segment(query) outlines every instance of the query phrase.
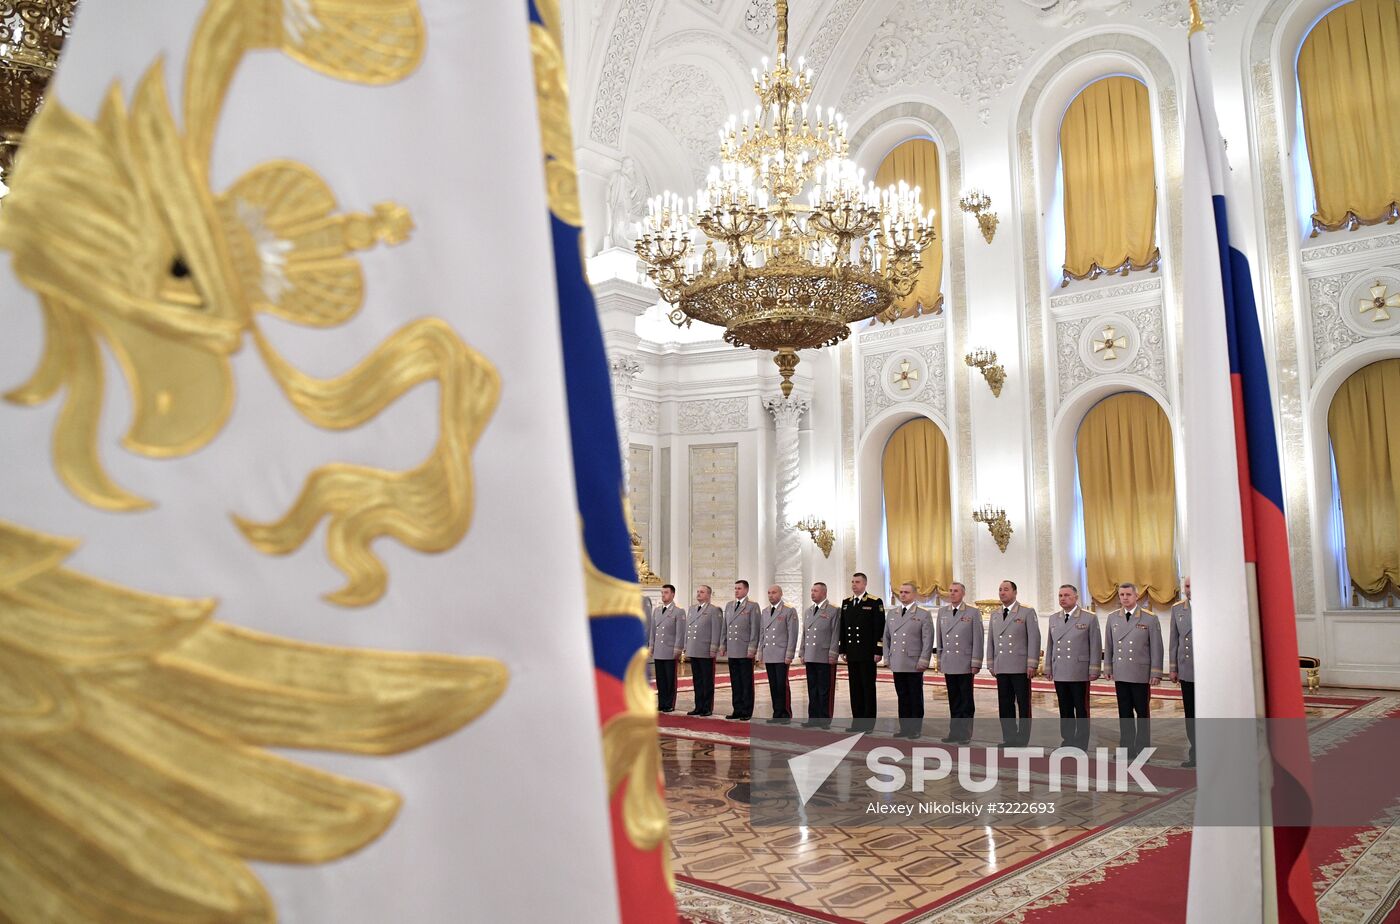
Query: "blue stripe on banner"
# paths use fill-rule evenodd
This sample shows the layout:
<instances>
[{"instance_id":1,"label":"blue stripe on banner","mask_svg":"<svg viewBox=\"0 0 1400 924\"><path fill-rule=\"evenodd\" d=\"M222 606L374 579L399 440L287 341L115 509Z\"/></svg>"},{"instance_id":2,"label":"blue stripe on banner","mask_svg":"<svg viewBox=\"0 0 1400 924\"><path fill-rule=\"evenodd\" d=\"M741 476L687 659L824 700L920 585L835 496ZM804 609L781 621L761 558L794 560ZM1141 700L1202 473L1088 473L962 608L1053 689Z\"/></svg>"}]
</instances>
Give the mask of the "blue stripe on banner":
<instances>
[{"instance_id":1,"label":"blue stripe on banner","mask_svg":"<svg viewBox=\"0 0 1400 924\"><path fill-rule=\"evenodd\" d=\"M1281 476L1267 366L1248 259L1229 242L1227 205L1223 196L1217 195L1213 199L1226 306L1226 326L1229 342L1230 372L1240 376L1251 483L1254 489L1283 511Z\"/></svg>"},{"instance_id":2,"label":"blue stripe on banner","mask_svg":"<svg viewBox=\"0 0 1400 924\"><path fill-rule=\"evenodd\" d=\"M646 643L646 631L642 621L632 615L621 616L595 617L589 620L595 667L619 679L623 678L631 658Z\"/></svg>"},{"instance_id":3,"label":"blue stripe on banner","mask_svg":"<svg viewBox=\"0 0 1400 924\"><path fill-rule=\"evenodd\" d=\"M579 510L582 520L585 547L594 565L606 574L629 582L637 579L622 504L622 466L604 345L592 293L583 274L579 230L551 216L555 255L565 379Z\"/></svg>"}]
</instances>

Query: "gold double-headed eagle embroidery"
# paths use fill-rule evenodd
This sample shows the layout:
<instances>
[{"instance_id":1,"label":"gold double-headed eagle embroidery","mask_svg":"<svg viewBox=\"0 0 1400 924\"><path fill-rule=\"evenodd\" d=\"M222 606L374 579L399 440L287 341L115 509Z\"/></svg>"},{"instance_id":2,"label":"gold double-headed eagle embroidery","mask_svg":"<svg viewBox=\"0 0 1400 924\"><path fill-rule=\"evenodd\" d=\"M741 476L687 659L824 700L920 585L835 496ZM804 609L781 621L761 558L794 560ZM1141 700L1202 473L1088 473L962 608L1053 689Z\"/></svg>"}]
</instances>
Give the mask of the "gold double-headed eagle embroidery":
<instances>
[{"instance_id":1,"label":"gold double-headed eagle embroidery","mask_svg":"<svg viewBox=\"0 0 1400 924\"><path fill-rule=\"evenodd\" d=\"M234 71L250 49L275 49L329 76L364 84L388 83L407 75L423 56L424 30L415 0L209 0L185 62L182 133L173 116L160 60L145 73L128 102L114 85L92 122L51 99L26 133L24 154L0 223L0 248L11 251L16 274L41 299L47 341L37 369L8 399L34 405L64 392L52 448L56 470L78 498L105 510L132 510L148 504L110 479L96 449L104 392L101 347L115 355L133 399L127 449L156 459L189 453L215 439L234 405L230 355L250 338L288 401L310 422L324 428L359 427L420 382L439 385L438 442L424 463L405 473L338 463L313 471L290 511L273 524L238 523L257 548L274 553L293 551L327 517L329 554L348 581L331 599L343 605L367 604L382 596L388 577L369 544L385 535L426 553L450 548L464 536L472 511L471 450L495 407L499 386L495 370L439 318L406 324L351 370L327 380L304 374L275 350L257 322L262 314L317 328L342 324L360 308L364 283L353 252L405 240L413 227L405 209L388 202L363 213L341 213L330 189L307 165L286 161L262 164L218 195L210 191L208 166L215 130ZM0 520L0 919L11 921L272 922L277 910L247 862L318 863L344 856L379 837L398 811L396 793L306 766L267 750L312 748L363 754L393 754L448 735L492 707L508 682L499 660L336 648L243 630L214 620L215 601L157 596L93 579L63 564L77 544Z\"/></svg>"},{"instance_id":2,"label":"gold double-headed eagle embroidery","mask_svg":"<svg viewBox=\"0 0 1400 924\"><path fill-rule=\"evenodd\" d=\"M252 545L270 555L293 552L328 518L327 553L347 581L327 599L347 607L373 603L387 588L387 572L370 543L385 535L423 553L454 547L466 533L474 501L469 455L497 401L500 383L493 367L442 321L430 318L409 323L347 372L327 380L307 375L278 353L258 323L263 314L317 329L343 324L357 313L363 300L363 277L354 252L405 241L413 227L407 210L387 202L366 213L341 212L328 185L306 165L282 160L257 166L220 194L210 191L208 160L232 74L250 49L276 48L313 69L350 82L380 84L399 80L418 66L425 35L416 0L210 0L194 35L184 76L183 133L174 118L161 61L151 64L126 104L118 86L111 87L94 122L52 100L26 132L25 154L0 222L0 247L12 252L16 275L42 298L46 335L44 354L29 381L5 395L12 402L35 405L65 393L53 440L54 467L81 500L109 511L134 510L150 503L112 481L96 449L105 388L100 345L116 356L133 398L132 420L123 442L128 450L154 459L185 455L208 444L222 429L234 404L235 384L229 357L250 338L287 399L306 420L328 430L360 427L418 384L436 382L439 389L439 437L431 455L413 470L398 472L360 465L329 464L313 472L289 510L270 524L235 518Z\"/></svg>"}]
</instances>

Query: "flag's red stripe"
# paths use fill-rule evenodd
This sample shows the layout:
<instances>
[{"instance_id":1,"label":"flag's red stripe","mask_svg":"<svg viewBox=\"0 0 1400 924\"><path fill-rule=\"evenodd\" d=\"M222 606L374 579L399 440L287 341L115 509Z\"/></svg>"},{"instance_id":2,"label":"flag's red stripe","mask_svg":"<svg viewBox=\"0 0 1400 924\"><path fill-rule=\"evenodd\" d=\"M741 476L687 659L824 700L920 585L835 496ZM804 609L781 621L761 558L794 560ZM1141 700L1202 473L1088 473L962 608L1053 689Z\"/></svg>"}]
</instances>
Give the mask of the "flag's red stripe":
<instances>
[{"instance_id":1,"label":"flag's red stripe","mask_svg":"<svg viewBox=\"0 0 1400 924\"><path fill-rule=\"evenodd\" d=\"M619 896L622 924L669 924L677 920L675 899L667 886L663 865L662 850L670 851L670 844L663 844L661 850L642 851L632 844L626 833L623 805L628 780L624 780L609 797L609 804L614 860ZM595 668L595 681L598 697L600 722L605 728L608 720L627 711L624 683L605 670ZM659 777L654 785L662 786Z\"/></svg>"}]
</instances>

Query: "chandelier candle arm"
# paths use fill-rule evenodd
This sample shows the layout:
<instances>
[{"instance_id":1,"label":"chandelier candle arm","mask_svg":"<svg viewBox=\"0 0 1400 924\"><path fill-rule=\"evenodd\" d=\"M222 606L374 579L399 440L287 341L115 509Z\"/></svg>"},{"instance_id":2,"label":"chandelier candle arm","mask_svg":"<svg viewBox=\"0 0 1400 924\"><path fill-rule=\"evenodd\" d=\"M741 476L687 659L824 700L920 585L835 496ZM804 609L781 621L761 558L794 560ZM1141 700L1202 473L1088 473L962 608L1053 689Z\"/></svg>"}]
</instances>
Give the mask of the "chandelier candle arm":
<instances>
[{"instance_id":1,"label":"chandelier candle arm","mask_svg":"<svg viewBox=\"0 0 1400 924\"><path fill-rule=\"evenodd\" d=\"M679 327L698 321L723 328L723 339L734 345L775 352L784 397L790 396L799 351L835 345L849 336L850 325L873 317L889 323L898 317L897 300L913 292L922 268L922 254L935 239L933 212L923 207L921 189L902 183L880 190L850 158L846 121L833 109L810 105L814 75L801 58L794 65L788 54L787 0L777 0L777 59L752 72L756 106L730 118L719 130L719 161L710 168L704 186L688 199L667 191L649 200L646 218L639 224L635 250L671 311L669 319Z\"/></svg>"}]
</instances>

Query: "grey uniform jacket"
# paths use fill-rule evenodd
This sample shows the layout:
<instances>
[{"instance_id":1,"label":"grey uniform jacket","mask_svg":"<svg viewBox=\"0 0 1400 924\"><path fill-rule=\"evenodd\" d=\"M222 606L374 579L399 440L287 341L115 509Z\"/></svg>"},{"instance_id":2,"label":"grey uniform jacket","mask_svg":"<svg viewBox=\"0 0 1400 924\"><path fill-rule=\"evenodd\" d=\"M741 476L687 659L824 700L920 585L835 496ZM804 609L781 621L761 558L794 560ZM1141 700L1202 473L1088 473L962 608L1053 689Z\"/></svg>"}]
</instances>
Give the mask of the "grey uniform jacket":
<instances>
[{"instance_id":1,"label":"grey uniform jacket","mask_svg":"<svg viewBox=\"0 0 1400 924\"><path fill-rule=\"evenodd\" d=\"M804 662L833 664L837 661L840 638L839 631L840 609L825 600L820 606L812 604L806 609L802 640L802 658Z\"/></svg>"},{"instance_id":2,"label":"grey uniform jacket","mask_svg":"<svg viewBox=\"0 0 1400 924\"><path fill-rule=\"evenodd\" d=\"M673 603L668 606L658 604L654 606L651 615L650 643L654 660L675 660L680 654L684 641L684 620L682 607Z\"/></svg>"},{"instance_id":3,"label":"grey uniform jacket","mask_svg":"<svg viewBox=\"0 0 1400 924\"><path fill-rule=\"evenodd\" d=\"M1115 682L1146 683L1162 677L1163 649L1160 621L1156 615L1139 606L1135 611L1131 620L1126 620L1122 609L1116 610L1107 617L1106 624L1104 652L1105 659L1104 670Z\"/></svg>"},{"instance_id":4,"label":"grey uniform jacket","mask_svg":"<svg viewBox=\"0 0 1400 924\"><path fill-rule=\"evenodd\" d=\"M784 663L792 660L795 656L799 632L798 615L795 609L784 602L780 602L775 608L770 604L762 608L760 618L761 627L759 653L760 660L764 663Z\"/></svg>"},{"instance_id":5,"label":"grey uniform jacket","mask_svg":"<svg viewBox=\"0 0 1400 924\"><path fill-rule=\"evenodd\" d=\"M716 658L722 642L723 624L723 614L720 608L712 604L694 604L687 613L685 619L685 654L690 658Z\"/></svg>"},{"instance_id":6,"label":"grey uniform jacket","mask_svg":"<svg viewBox=\"0 0 1400 924\"><path fill-rule=\"evenodd\" d=\"M1189 601L1174 605L1171 612L1171 621L1169 653L1169 670L1178 674L1179 680L1194 682L1194 664L1192 644L1192 611Z\"/></svg>"},{"instance_id":7,"label":"grey uniform jacket","mask_svg":"<svg viewBox=\"0 0 1400 924\"><path fill-rule=\"evenodd\" d=\"M760 615L759 606L750 597L741 602L732 599L724 608L724 650L727 658L753 658L756 654L759 642L760 626Z\"/></svg>"},{"instance_id":8,"label":"grey uniform jacket","mask_svg":"<svg viewBox=\"0 0 1400 924\"><path fill-rule=\"evenodd\" d=\"M884 656L891 670L897 672L913 672L926 670L929 664L934 641L934 629L929 612L916 605L911 605L907 608L901 603L888 608L883 640Z\"/></svg>"},{"instance_id":9,"label":"grey uniform jacket","mask_svg":"<svg viewBox=\"0 0 1400 924\"><path fill-rule=\"evenodd\" d=\"M1021 673L1038 668L1041 646L1039 621L1035 609L1018 604L1011 605L1009 618L1003 618L1003 607L993 608L987 631L987 659L990 671L994 674Z\"/></svg>"},{"instance_id":10,"label":"grey uniform jacket","mask_svg":"<svg viewBox=\"0 0 1400 924\"><path fill-rule=\"evenodd\" d=\"M1048 637L1045 653L1045 673L1050 680L1062 682L1080 682L1096 680L1101 676L1102 652L1102 639L1097 615L1076 606L1070 613L1070 618L1066 621L1064 611L1057 609L1048 616Z\"/></svg>"},{"instance_id":11,"label":"grey uniform jacket","mask_svg":"<svg viewBox=\"0 0 1400 924\"><path fill-rule=\"evenodd\" d=\"M966 674L979 672L983 666L984 644L984 630L981 611L977 608L964 602L956 608L949 606L942 606L938 612L938 630L936 646L938 651L939 667L944 674Z\"/></svg>"}]
</instances>

